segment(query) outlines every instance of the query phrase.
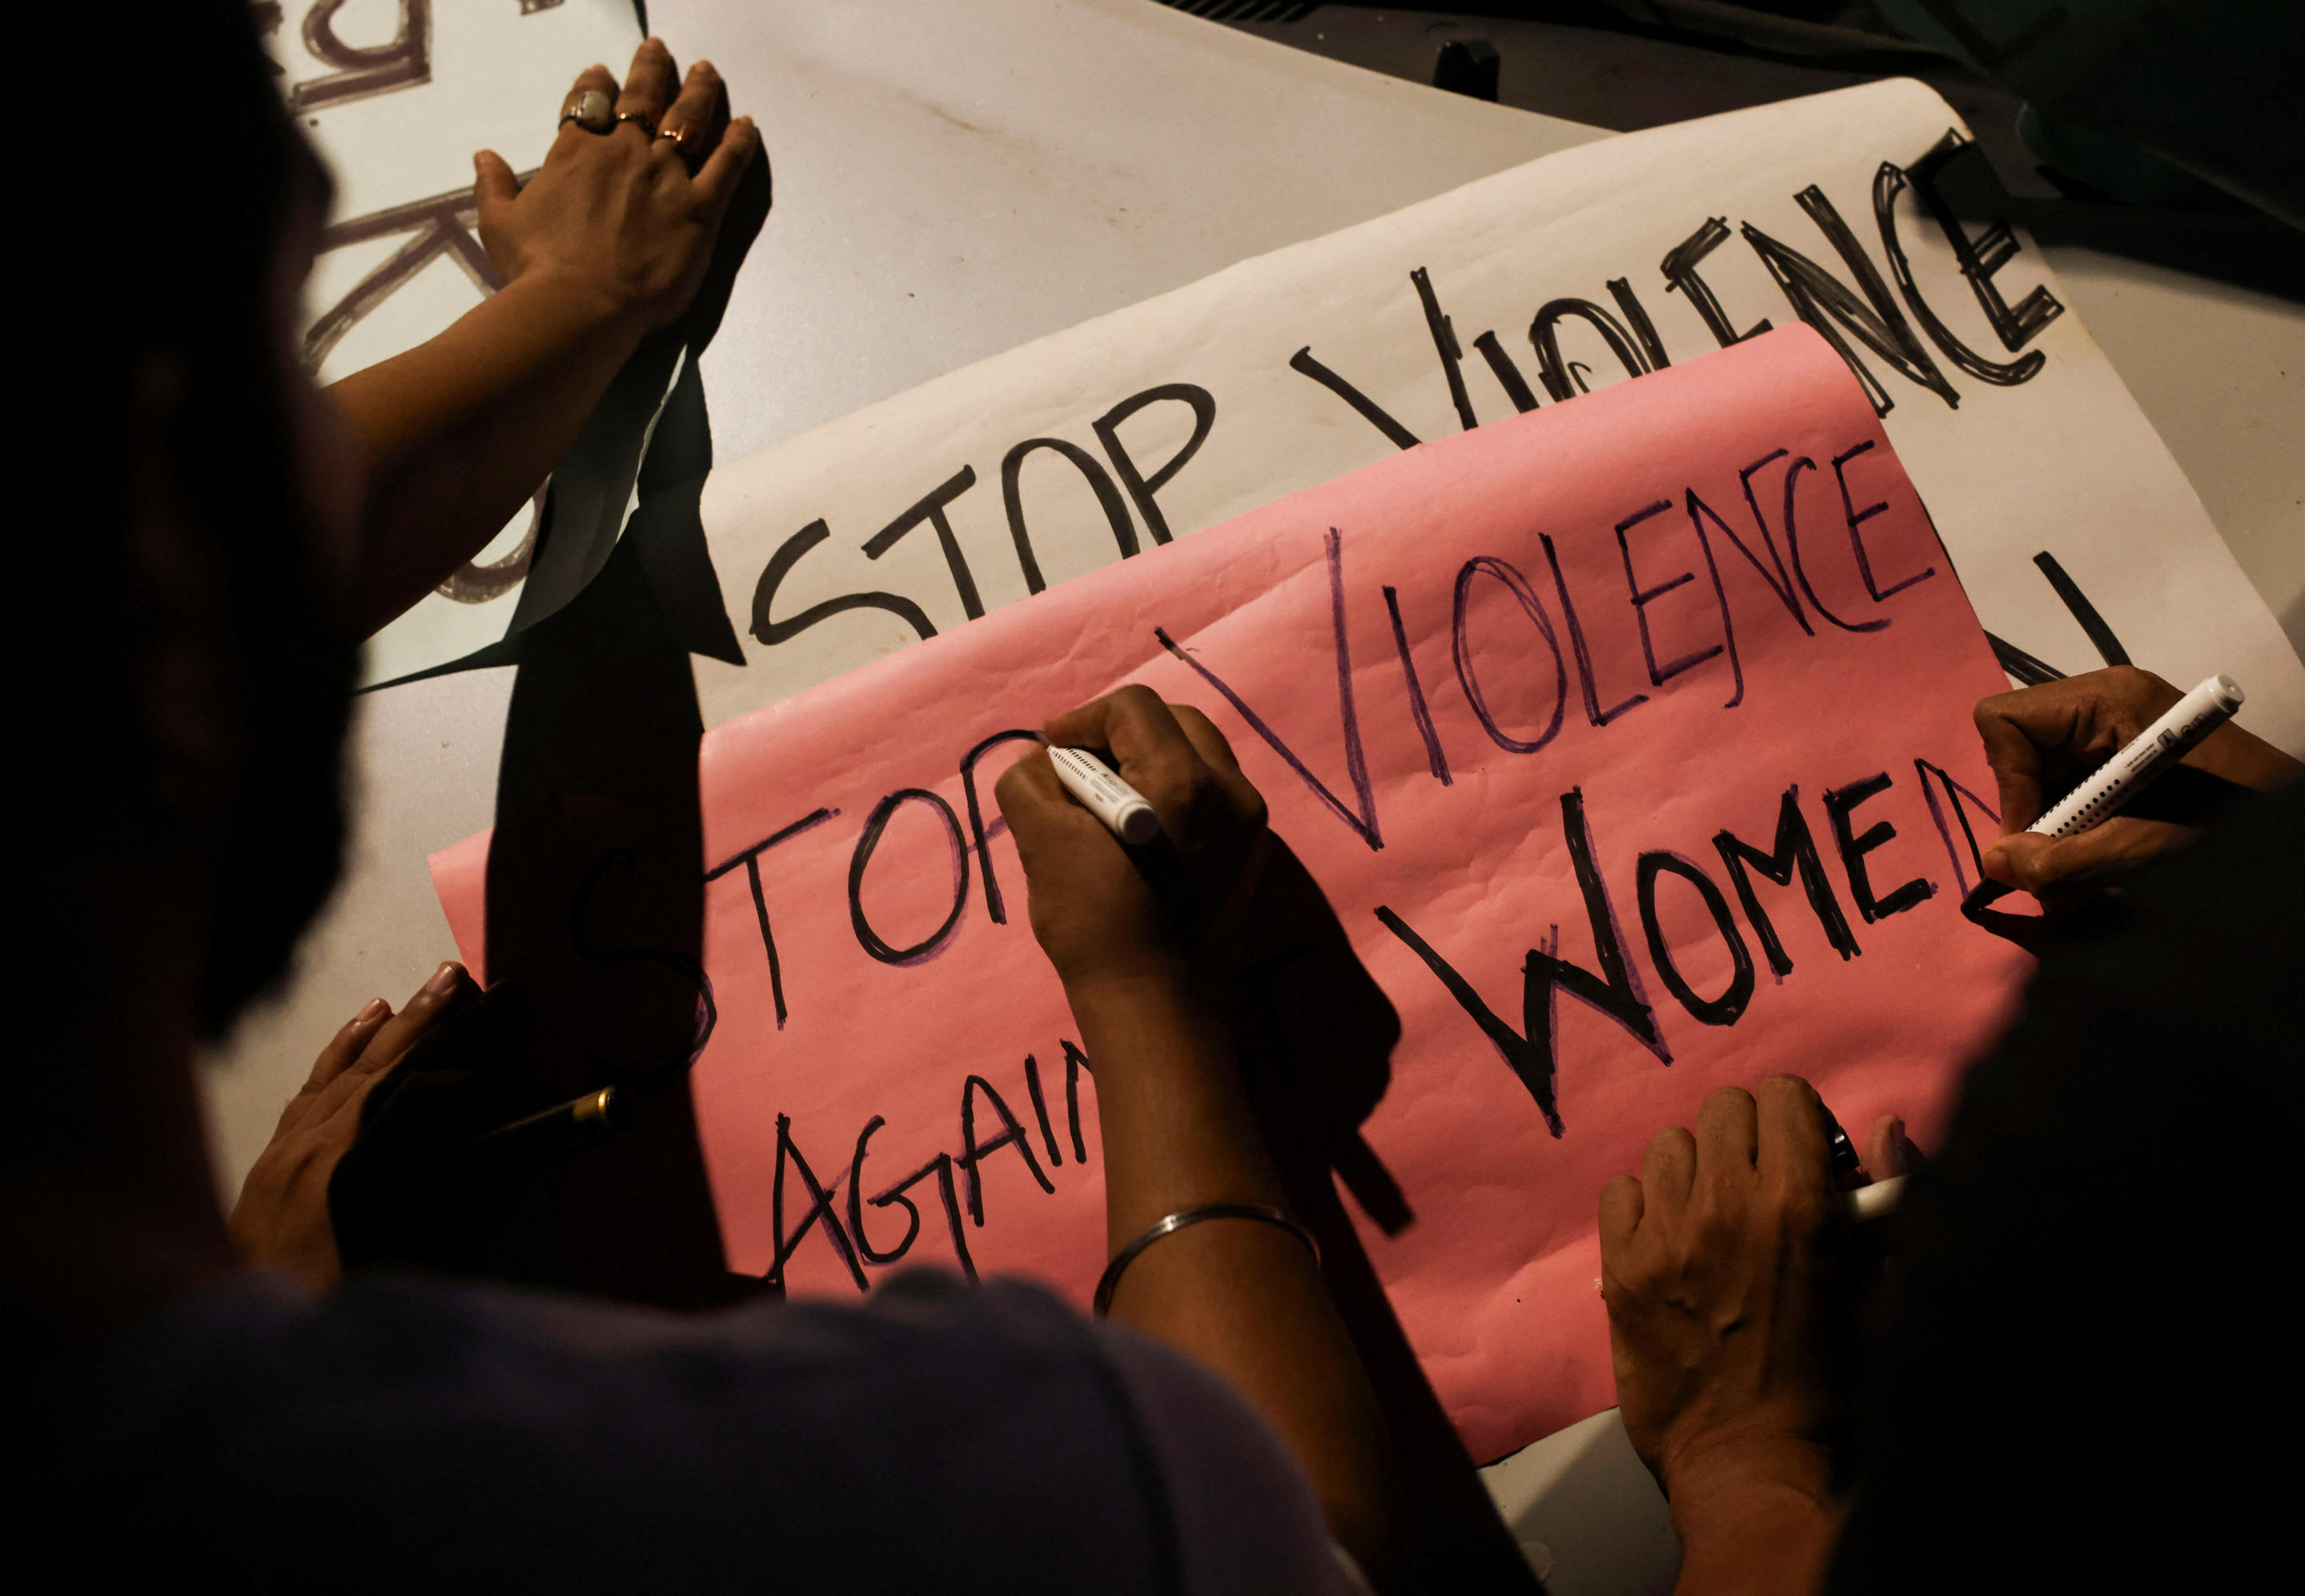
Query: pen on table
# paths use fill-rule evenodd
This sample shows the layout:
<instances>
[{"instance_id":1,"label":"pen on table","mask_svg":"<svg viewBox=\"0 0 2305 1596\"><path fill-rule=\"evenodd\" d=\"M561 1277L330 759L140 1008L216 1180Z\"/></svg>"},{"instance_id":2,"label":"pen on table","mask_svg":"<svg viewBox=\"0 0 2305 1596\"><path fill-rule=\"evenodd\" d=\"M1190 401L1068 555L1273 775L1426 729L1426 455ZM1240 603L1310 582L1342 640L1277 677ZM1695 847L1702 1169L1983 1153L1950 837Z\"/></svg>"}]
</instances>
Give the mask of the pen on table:
<instances>
[{"instance_id":1,"label":"pen on table","mask_svg":"<svg viewBox=\"0 0 2305 1596\"><path fill-rule=\"evenodd\" d=\"M2229 677L2220 675L2207 679L2189 692L2034 822L2028 831L2056 839L2074 836L2112 818L2211 733L2225 723L2244 701L2244 692ZM1968 895L1964 907L1988 904L2012 889L1987 879Z\"/></svg>"},{"instance_id":2,"label":"pen on table","mask_svg":"<svg viewBox=\"0 0 2305 1596\"><path fill-rule=\"evenodd\" d=\"M474 1140L472 1150L492 1161L523 1162L557 1159L595 1145L629 1125L629 1106L618 1086L608 1086L511 1122Z\"/></svg>"},{"instance_id":3,"label":"pen on table","mask_svg":"<svg viewBox=\"0 0 2305 1596\"><path fill-rule=\"evenodd\" d=\"M1141 845L1158 835L1161 827L1158 814L1142 795L1090 751L1082 749L1051 745L1048 751L1059 780L1066 789L1124 843Z\"/></svg>"}]
</instances>

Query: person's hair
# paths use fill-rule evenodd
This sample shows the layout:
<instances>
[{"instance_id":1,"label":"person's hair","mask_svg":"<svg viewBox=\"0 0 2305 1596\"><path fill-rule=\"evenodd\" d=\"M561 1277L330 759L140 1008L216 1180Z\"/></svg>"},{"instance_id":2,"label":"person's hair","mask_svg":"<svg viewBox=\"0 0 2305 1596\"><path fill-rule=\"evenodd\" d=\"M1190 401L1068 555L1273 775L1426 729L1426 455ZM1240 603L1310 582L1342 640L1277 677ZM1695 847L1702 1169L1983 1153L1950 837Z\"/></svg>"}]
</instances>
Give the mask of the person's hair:
<instances>
[{"instance_id":1,"label":"person's hair","mask_svg":"<svg viewBox=\"0 0 2305 1596\"><path fill-rule=\"evenodd\" d=\"M211 580L189 601L221 607L217 632L234 645L216 662L242 743L228 812L199 819L217 905L198 999L198 1023L213 1038L285 970L296 938L325 899L337 870L343 826L337 768L355 658L306 505L274 316L272 276L299 182L326 179L288 120L247 0L169 0L125 11L92 52L81 26L35 24L32 58L97 65L109 112L75 123L72 159L43 162L57 187L45 222L64 245L30 346L49 395L25 477L46 480L47 513L23 527L18 570L32 579L19 593L73 617L78 636L43 635L33 730L44 763L48 874L68 887L75 851L99 848L175 825L137 708L158 685L140 628L153 574L129 556L131 484L140 479L131 421L139 374L162 355L182 374L181 406L165 449L207 548Z\"/></svg>"}]
</instances>

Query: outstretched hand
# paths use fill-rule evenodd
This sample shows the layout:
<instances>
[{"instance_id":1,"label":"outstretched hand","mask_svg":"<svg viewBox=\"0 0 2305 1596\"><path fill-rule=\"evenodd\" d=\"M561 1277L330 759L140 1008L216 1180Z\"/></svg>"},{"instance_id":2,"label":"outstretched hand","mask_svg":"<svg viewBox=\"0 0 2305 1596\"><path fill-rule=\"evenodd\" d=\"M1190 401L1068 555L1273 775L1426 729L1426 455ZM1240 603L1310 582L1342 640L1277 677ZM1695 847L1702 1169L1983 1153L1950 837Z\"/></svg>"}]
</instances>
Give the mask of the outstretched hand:
<instances>
[{"instance_id":1,"label":"outstretched hand","mask_svg":"<svg viewBox=\"0 0 2305 1596\"><path fill-rule=\"evenodd\" d=\"M322 1048L306 1083L286 1105L269 1143L253 1164L226 1225L245 1262L287 1275L315 1292L332 1288L342 1276L341 1260L330 1218L328 1190L336 1168L358 1135L366 1098L421 1040L431 1033L478 990L460 964L445 963L396 1015L383 998L372 999Z\"/></svg>"},{"instance_id":2,"label":"outstretched hand","mask_svg":"<svg viewBox=\"0 0 2305 1596\"><path fill-rule=\"evenodd\" d=\"M605 134L565 121L541 169L522 188L506 161L491 150L476 155L476 195L481 241L507 284L532 276L549 276L594 299L608 317L651 332L676 319L697 293L743 171L759 152L760 137L750 117L731 119L725 84L710 63L696 62L682 78L667 46L654 38L642 43L621 87L605 66L588 67L571 88L570 98L595 89L610 97L620 120Z\"/></svg>"}]
</instances>

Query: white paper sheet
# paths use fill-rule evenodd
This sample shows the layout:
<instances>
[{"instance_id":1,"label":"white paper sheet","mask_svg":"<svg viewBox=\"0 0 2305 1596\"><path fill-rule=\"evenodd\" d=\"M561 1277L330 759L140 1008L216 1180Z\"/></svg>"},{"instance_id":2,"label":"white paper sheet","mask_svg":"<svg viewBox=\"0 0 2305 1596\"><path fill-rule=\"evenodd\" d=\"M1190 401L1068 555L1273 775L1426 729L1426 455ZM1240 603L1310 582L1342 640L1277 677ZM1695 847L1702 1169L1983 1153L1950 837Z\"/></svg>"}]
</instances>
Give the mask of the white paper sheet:
<instances>
[{"instance_id":1,"label":"white paper sheet","mask_svg":"<svg viewBox=\"0 0 2305 1596\"><path fill-rule=\"evenodd\" d=\"M2009 351L1991 327L1948 239L1905 188L1889 205L1915 294L1900 294L1875 208L1884 163L1911 167L1960 121L1926 86L1898 80L1610 140L1551 156L1331 236L1296 245L967 368L716 471L702 511L728 610L746 644L745 667L696 662L708 725L759 707L916 640L907 605L940 631L968 618L959 565L982 609L1024 596L1029 585L1004 501L1004 463L1028 439L1062 440L1028 452L1014 472L1018 514L1042 580L1050 583L1120 557L1114 498L1140 548L1156 536L1094 422L1133 396L1180 383L1204 393L1212 420L1197 452L1150 497L1178 536L1376 459L1396 446L1335 394L1289 365L1305 348L1417 437L1439 437L1461 424L1412 274L1423 270L1454 331L1467 403L1478 419L1513 414L1514 403L1476 342L1488 333L1545 404L1530 324L1541 305L1573 298L1630 322L1609 283L1623 280L1671 360L1685 361L1719 346L1685 290L1669 293L1660 262L1716 216L1728 232L1697 268L1734 330L1794 316L1749 231L1790 247L1860 293L1864 285L1799 196L1815 188L1881 279L1892 312L1955 402L1897 369L1835 323L1891 406L1884 420L1990 632L2069 674L2097 667L2100 652L2034 559L2048 550L2136 662L2184 683L2222 670L2250 691L2246 724L2286 748L2305 751L2305 669L2208 522L2192 490L2074 314L2067 308ZM1192 436L1193 406L1158 399L1113 426L1121 449L1148 479ZM1588 318L1561 319L1556 339L1572 382L1624 380L1624 368ZM765 619L786 626L817 606L864 593L894 602L846 608L770 647L753 636L761 579L781 549L787 567ZM2009 307L2059 289L2039 256L2023 247L1986 280ZM2038 372L2013 385L1978 379L1947 352L1954 344L1999 365L2041 356ZM865 546L941 487L949 503L868 556ZM1851 467L1852 512L1864 510L1859 467ZM1948 335L1925 331L1916 296Z\"/></svg>"}]
</instances>

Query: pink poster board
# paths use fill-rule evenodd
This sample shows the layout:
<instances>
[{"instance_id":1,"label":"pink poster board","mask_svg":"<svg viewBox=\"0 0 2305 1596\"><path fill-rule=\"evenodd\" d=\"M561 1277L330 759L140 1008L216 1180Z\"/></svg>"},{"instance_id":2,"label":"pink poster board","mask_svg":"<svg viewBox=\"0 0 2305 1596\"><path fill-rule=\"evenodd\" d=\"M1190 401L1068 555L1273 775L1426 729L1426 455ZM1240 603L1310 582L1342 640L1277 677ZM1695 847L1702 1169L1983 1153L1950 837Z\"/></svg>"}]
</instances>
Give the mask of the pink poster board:
<instances>
[{"instance_id":1,"label":"pink poster board","mask_svg":"<svg viewBox=\"0 0 2305 1596\"><path fill-rule=\"evenodd\" d=\"M1940 1127L1959 1065L1999 1022L2028 960L1960 913L1994 791L1968 717L2003 680L1927 514L1849 371L1814 332L1790 327L1693 362L1419 448L1049 590L708 734L702 756L708 970L719 1020L691 1079L730 1268L779 1277L792 1292L853 1297L902 1264L1029 1274L1084 1305L1105 1257L1093 1090L1061 992L1025 926L1023 879L991 793L1022 742L991 740L1131 681L1211 712L1399 1018L1387 1088L1361 1135L1414 1216L1392 1234L1354 1216L1401 1322L1476 1458L1492 1459L1613 1402L1594 1218L1596 1189L1717 1085L1803 1072L1853 1131L1893 1108L1925 1143ZM466 961L481 972L486 836L435 856L435 879Z\"/></svg>"}]
</instances>

